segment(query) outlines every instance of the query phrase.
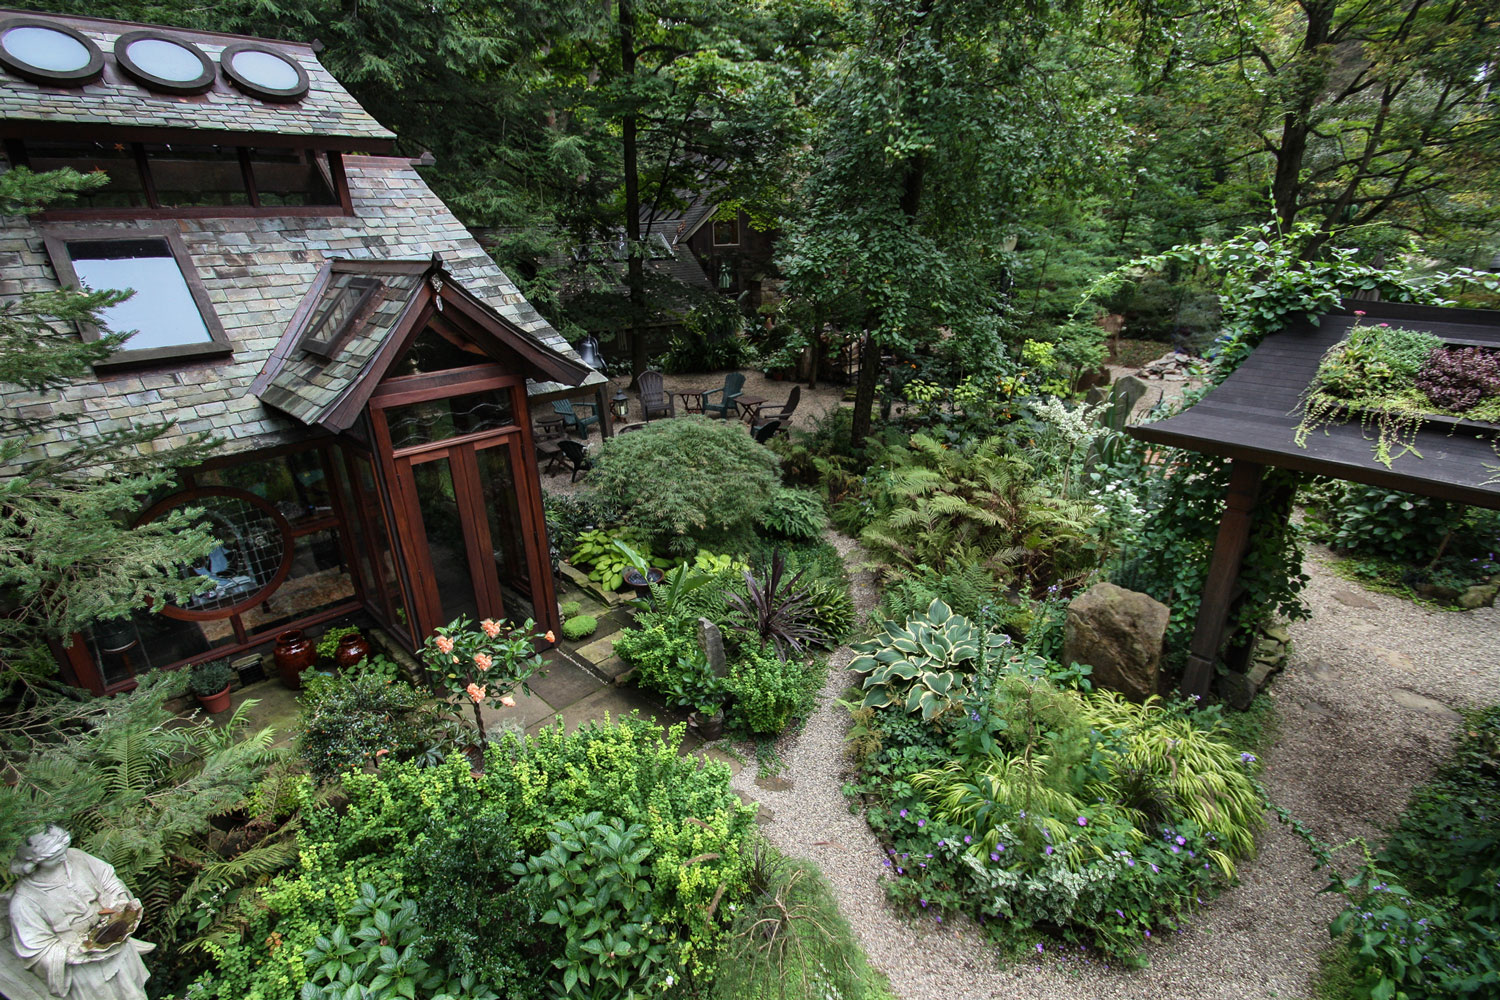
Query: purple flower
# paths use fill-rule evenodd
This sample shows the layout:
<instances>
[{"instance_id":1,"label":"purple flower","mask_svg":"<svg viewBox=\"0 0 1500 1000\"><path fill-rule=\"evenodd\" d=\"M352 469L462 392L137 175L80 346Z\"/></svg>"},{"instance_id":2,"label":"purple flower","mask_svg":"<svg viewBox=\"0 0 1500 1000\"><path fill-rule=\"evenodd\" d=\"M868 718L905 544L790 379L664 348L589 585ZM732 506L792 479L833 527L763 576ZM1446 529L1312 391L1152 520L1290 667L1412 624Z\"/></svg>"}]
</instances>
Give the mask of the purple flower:
<instances>
[{"instance_id":1,"label":"purple flower","mask_svg":"<svg viewBox=\"0 0 1500 1000\"><path fill-rule=\"evenodd\" d=\"M1160 869L1154 863L1150 865L1153 873L1159 873Z\"/></svg>"},{"instance_id":2,"label":"purple flower","mask_svg":"<svg viewBox=\"0 0 1500 1000\"><path fill-rule=\"evenodd\" d=\"M887 867L891 867L892 863L889 859L885 859L884 864Z\"/></svg>"},{"instance_id":3,"label":"purple flower","mask_svg":"<svg viewBox=\"0 0 1500 1000\"><path fill-rule=\"evenodd\" d=\"M928 900L924 899L920 899L919 902L922 907L925 908L928 906Z\"/></svg>"},{"instance_id":4,"label":"purple flower","mask_svg":"<svg viewBox=\"0 0 1500 1000\"><path fill-rule=\"evenodd\" d=\"M999 862L999 854L996 852L991 852L990 857L991 861L995 862Z\"/></svg>"},{"instance_id":5,"label":"purple flower","mask_svg":"<svg viewBox=\"0 0 1500 1000\"><path fill-rule=\"evenodd\" d=\"M946 846L945 840L941 839L937 842L937 846L941 847Z\"/></svg>"},{"instance_id":6,"label":"purple flower","mask_svg":"<svg viewBox=\"0 0 1500 1000\"><path fill-rule=\"evenodd\" d=\"M1036 946L1038 952L1043 953L1045 949L1043 943L1038 943Z\"/></svg>"},{"instance_id":7,"label":"purple flower","mask_svg":"<svg viewBox=\"0 0 1500 1000\"><path fill-rule=\"evenodd\" d=\"M1252 753L1245 752L1240 755L1242 762L1248 765L1256 762L1257 758Z\"/></svg>"},{"instance_id":8,"label":"purple flower","mask_svg":"<svg viewBox=\"0 0 1500 1000\"><path fill-rule=\"evenodd\" d=\"M925 826L925 819L919 819L917 822L917 826L920 828Z\"/></svg>"},{"instance_id":9,"label":"purple flower","mask_svg":"<svg viewBox=\"0 0 1500 1000\"><path fill-rule=\"evenodd\" d=\"M1115 911L1118 917L1122 919L1124 918L1123 911L1117 908Z\"/></svg>"},{"instance_id":10,"label":"purple flower","mask_svg":"<svg viewBox=\"0 0 1500 1000\"><path fill-rule=\"evenodd\" d=\"M1175 839L1176 844L1181 845L1185 845L1186 841L1184 836L1179 835Z\"/></svg>"},{"instance_id":11,"label":"purple flower","mask_svg":"<svg viewBox=\"0 0 1500 1000\"><path fill-rule=\"evenodd\" d=\"M941 916L937 916L936 915L935 920L939 925L943 922Z\"/></svg>"},{"instance_id":12,"label":"purple flower","mask_svg":"<svg viewBox=\"0 0 1500 1000\"><path fill-rule=\"evenodd\" d=\"M1003 852L1006 850L1006 846L1003 844L997 844L997 849L999 852Z\"/></svg>"},{"instance_id":13,"label":"purple flower","mask_svg":"<svg viewBox=\"0 0 1500 1000\"><path fill-rule=\"evenodd\" d=\"M1144 935L1146 938L1150 938L1152 933L1148 930L1144 930Z\"/></svg>"},{"instance_id":14,"label":"purple flower","mask_svg":"<svg viewBox=\"0 0 1500 1000\"><path fill-rule=\"evenodd\" d=\"M898 866L895 870L896 870L897 874L904 874L904 869Z\"/></svg>"},{"instance_id":15,"label":"purple flower","mask_svg":"<svg viewBox=\"0 0 1500 1000\"><path fill-rule=\"evenodd\" d=\"M1135 861L1133 858L1126 861L1127 865L1132 867L1135 866Z\"/></svg>"},{"instance_id":16,"label":"purple flower","mask_svg":"<svg viewBox=\"0 0 1500 1000\"><path fill-rule=\"evenodd\" d=\"M1045 848L1044 853L1049 856L1054 853L1054 849L1052 845L1047 845Z\"/></svg>"},{"instance_id":17,"label":"purple flower","mask_svg":"<svg viewBox=\"0 0 1500 1000\"><path fill-rule=\"evenodd\" d=\"M1077 822L1080 827L1087 827L1087 819L1083 816L1077 817Z\"/></svg>"},{"instance_id":18,"label":"purple flower","mask_svg":"<svg viewBox=\"0 0 1500 1000\"><path fill-rule=\"evenodd\" d=\"M903 819L907 817L909 811L904 808L900 810L899 815Z\"/></svg>"},{"instance_id":19,"label":"purple flower","mask_svg":"<svg viewBox=\"0 0 1500 1000\"><path fill-rule=\"evenodd\" d=\"M968 844L972 842L972 837L969 835L965 835L963 839L964 843Z\"/></svg>"},{"instance_id":20,"label":"purple flower","mask_svg":"<svg viewBox=\"0 0 1500 1000\"><path fill-rule=\"evenodd\" d=\"M1176 845L1171 845L1171 851L1175 854L1181 853L1181 848Z\"/></svg>"}]
</instances>

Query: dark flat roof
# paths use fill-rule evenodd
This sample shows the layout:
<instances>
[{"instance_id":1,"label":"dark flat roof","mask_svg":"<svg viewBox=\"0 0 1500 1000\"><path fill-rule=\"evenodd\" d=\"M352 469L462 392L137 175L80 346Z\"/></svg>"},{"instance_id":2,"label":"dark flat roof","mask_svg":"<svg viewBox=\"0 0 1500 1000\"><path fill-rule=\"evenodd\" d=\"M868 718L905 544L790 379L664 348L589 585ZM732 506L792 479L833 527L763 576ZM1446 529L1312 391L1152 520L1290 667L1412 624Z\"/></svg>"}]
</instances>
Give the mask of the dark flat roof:
<instances>
[{"instance_id":1,"label":"dark flat roof","mask_svg":"<svg viewBox=\"0 0 1500 1000\"><path fill-rule=\"evenodd\" d=\"M1301 417L1301 398L1326 350L1344 337L1357 320L1351 310L1363 309L1365 324L1383 322L1470 344L1500 346L1500 312L1350 300L1345 309L1323 317L1316 323L1300 322L1266 338L1231 376L1188 410L1157 422L1130 427L1128 432L1142 440L1228 458L1240 459L1489 508L1500 508L1500 459L1491 440L1498 435L1473 427L1421 426L1414 444L1421 457L1408 453L1394 458L1389 469L1374 458L1373 443L1356 421L1312 432L1302 448L1292 439Z\"/></svg>"}]
</instances>

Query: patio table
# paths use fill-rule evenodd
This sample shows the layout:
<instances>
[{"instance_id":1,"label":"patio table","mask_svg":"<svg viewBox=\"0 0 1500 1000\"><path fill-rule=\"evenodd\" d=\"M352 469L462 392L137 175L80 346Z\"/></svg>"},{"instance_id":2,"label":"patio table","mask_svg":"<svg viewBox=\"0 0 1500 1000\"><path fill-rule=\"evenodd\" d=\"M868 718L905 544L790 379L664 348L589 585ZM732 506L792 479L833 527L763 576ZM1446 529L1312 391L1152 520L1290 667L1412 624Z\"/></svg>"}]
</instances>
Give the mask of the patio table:
<instances>
[{"instance_id":1,"label":"patio table","mask_svg":"<svg viewBox=\"0 0 1500 1000\"><path fill-rule=\"evenodd\" d=\"M747 422L752 425L758 420L760 408L768 402L768 398L746 395L741 395L735 402L739 408L741 417L745 418Z\"/></svg>"},{"instance_id":2,"label":"patio table","mask_svg":"<svg viewBox=\"0 0 1500 1000\"><path fill-rule=\"evenodd\" d=\"M684 413L703 414L704 394L709 390L692 390L674 393L682 400Z\"/></svg>"}]
</instances>

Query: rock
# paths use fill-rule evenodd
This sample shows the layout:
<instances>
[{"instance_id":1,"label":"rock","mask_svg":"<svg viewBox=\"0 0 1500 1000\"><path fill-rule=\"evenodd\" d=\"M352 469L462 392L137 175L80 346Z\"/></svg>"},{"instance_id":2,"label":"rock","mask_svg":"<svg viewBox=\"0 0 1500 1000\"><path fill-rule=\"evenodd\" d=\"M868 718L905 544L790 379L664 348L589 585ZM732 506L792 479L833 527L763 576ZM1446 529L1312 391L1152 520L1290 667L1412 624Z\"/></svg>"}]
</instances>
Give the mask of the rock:
<instances>
[{"instance_id":1,"label":"rock","mask_svg":"<svg viewBox=\"0 0 1500 1000\"><path fill-rule=\"evenodd\" d=\"M1493 584L1470 586L1458 598L1458 602L1461 607L1471 610L1494 605L1497 596L1500 592L1500 586Z\"/></svg>"},{"instance_id":2,"label":"rock","mask_svg":"<svg viewBox=\"0 0 1500 1000\"><path fill-rule=\"evenodd\" d=\"M1348 590L1337 590L1333 595L1336 600L1349 607L1369 609L1375 609L1380 606L1369 597L1361 593Z\"/></svg>"},{"instance_id":3,"label":"rock","mask_svg":"<svg viewBox=\"0 0 1500 1000\"><path fill-rule=\"evenodd\" d=\"M1284 645L1290 642L1291 638L1290 633L1287 627L1283 625L1278 624L1264 627L1261 633L1266 637Z\"/></svg>"},{"instance_id":4,"label":"rock","mask_svg":"<svg viewBox=\"0 0 1500 1000\"><path fill-rule=\"evenodd\" d=\"M1395 688L1392 693L1392 700L1401 707L1416 711L1450 722L1459 722L1463 719L1459 713L1435 700L1402 688Z\"/></svg>"},{"instance_id":5,"label":"rock","mask_svg":"<svg viewBox=\"0 0 1500 1000\"><path fill-rule=\"evenodd\" d=\"M698 618L698 639L712 673L717 677L727 677L728 671L722 634L717 625L707 618Z\"/></svg>"},{"instance_id":6,"label":"rock","mask_svg":"<svg viewBox=\"0 0 1500 1000\"><path fill-rule=\"evenodd\" d=\"M1106 583L1098 583L1073 600L1067 611L1063 663L1076 662L1093 666L1093 683L1118 691L1139 702L1156 693L1164 638L1170 614L1167 606L1146 595Z\"/></svg>"},{"instance_id":7,"label":"rock","mask_svg":"<svg viewBox=\"0 0 1500 1000\"><path fill-rule=\"evenodd\" d=\"M1397 670L1410 671L1415 669L1415 664L1409 656L1398 651L1388 650L1377 650L1378 654L1385 660L1388 665Z\"/></svg>"},{"instance_id":8,"label":"rock","mask_svg":"<svg viewBox=\"0 0 1500 1000\"><path fill-rule=\"evenodd\" d=\"M1222 700L1233 708L1240 711L1248 709L1258 690L1258 686L1252 683L1248 675L1235 672L1230 672L1217 678L1216 686Z\"/></svg>"}]
</instances>

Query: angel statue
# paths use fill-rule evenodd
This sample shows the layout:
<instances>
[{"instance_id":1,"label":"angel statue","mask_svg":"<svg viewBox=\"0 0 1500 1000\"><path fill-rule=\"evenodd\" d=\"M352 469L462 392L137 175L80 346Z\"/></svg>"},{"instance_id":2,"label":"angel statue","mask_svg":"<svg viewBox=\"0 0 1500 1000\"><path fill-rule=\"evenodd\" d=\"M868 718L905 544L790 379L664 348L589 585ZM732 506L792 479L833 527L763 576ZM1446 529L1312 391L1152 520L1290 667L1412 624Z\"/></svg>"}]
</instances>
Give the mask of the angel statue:
<instances>
[{"instance_id":1,"label":"angel statue","mask_svg":"<svg viewBox=\"0 0 1500 1000\"><path fill-rule=\"evenodd\" d=\"M142 907L106 862L71 847L71 837L64 829L50 823L43 831L28 837L11 862L11 871L20 877L8 898L8 922L0 918L0 993L11 1000L144 1000L148 972L140 956L157 946L131 938L141 919Z\"/></svg>"}]
</instances>

